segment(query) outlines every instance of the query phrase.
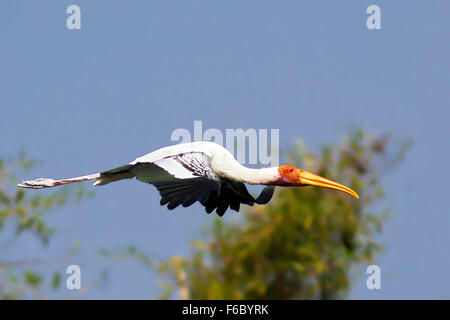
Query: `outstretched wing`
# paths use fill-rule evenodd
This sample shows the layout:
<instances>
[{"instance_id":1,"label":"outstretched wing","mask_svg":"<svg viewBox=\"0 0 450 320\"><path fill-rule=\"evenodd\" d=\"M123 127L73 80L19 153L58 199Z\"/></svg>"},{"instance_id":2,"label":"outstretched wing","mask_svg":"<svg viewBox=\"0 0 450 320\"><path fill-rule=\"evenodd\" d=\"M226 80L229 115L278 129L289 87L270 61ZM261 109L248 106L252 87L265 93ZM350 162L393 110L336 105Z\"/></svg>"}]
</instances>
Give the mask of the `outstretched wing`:
<instances>
[{"instance_id":1,"label":"outstretched wing","mask_svg":"<svg viewBox=\"0 0 450 320\"><path fill-rule=\"evenodd\" d=\"M228 208L239 212L241 202L251 206L255 203L263 204L269 201L273 194L273 187L266 187L256 200L249 194L245 184L220 177L214 172L210 166L210 157L200 152L188 152L166 157L150 162L138 162L101 173L101 178L111 180L117 175L130 175L135 176L138 180L154 185L158 190L161 196L161 205L167 205L168 210L172 210L180 205L187 207L198 201L205 207L205 211L209 214L216 209L216 213L222 217Z\"/></svg>"},{"instance_id":2,"label":"outstretched wing","mask_svg":"<svg viewBox=\"0 0 450 320\"><path fill-rule=\"evenodd\" d=\"M187 207L198 201L203 204L211 197L220 193L221 183L220 179L209 166L207 157L200 153L195 154L183 154L172 157L163 158L152 163L138 163L128 169L140 181L152 184L157 188L161 196L161 205L167 205L168 209L172 210L180 205Z\"/></svg>"}]
</instances>

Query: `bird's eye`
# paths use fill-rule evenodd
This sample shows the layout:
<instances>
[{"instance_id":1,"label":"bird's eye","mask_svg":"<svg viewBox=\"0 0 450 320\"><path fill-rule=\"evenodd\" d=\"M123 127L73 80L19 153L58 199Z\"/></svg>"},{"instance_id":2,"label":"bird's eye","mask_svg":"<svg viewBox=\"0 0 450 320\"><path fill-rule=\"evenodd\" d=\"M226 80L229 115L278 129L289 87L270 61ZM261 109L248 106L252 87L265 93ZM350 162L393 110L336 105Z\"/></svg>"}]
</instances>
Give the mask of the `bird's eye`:
<instances>
[{"instance_id":1,"label":"bird's eye","mask_svg":"<svg viewBox=\"0 0 450 320\"><path fill-rule=\"evenodd\" d=\"M289 172L293 172L293 170L294 169L290 168Z\"/></svg>"}]
</instances>

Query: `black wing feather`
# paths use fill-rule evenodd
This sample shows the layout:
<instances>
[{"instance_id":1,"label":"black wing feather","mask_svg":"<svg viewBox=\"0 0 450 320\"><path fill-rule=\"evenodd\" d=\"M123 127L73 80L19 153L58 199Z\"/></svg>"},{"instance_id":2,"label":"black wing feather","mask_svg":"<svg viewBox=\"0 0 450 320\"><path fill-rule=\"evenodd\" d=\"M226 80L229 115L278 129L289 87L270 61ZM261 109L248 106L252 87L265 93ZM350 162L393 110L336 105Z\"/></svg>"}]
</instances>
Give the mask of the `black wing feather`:
<instances>
[{"instance_id":1,"label":"black wing feather","mask_svg":"<svg viewBox=\"0 0 450 320\"><path fill-rule=\"evenodd\" d=\"M181 204L184 207L189 207L197 201L203 205L208 214L215 210L221 218L229 208L239 213L241 203L251 206L255 203L260 204L264 204L270 201L274 191L274 187L269 186L263 189L257 199L250 195L244 183L235 181L228 179L219 177L207 166L198 161L198 157L195 157L196 163L196 170L209 170L206 174L191 178L181 179L176 178L164 169L153 163L138 163L127 169L130 172L135 175L138 180L152 184L157 188L161 196L160 205L167 205L168 210L173 210ZM182 165L189 169L189 156L182 159Z\"/></svg>"}]
</instances>

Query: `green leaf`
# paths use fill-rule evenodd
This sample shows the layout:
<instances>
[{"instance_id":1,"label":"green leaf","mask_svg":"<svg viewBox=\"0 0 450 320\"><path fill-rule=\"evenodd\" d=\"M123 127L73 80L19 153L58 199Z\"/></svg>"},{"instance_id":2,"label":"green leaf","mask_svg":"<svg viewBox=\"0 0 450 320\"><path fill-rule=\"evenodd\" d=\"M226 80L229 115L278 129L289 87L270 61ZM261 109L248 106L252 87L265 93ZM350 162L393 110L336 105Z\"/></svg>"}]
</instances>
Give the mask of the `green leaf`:
<instances>
[{"instance_id":1,"label":"green leaf","mask_svg":"<svg viewBox=\"0 0 450 320\"><path fill-rule=\"evenodd\" d=\"M31 287L36 287L40 286L43 280L43 276L39 274L35 273L31 270L25 270L24 273L24 279L25 283Z\"/></svg>"},{"instance_id":2,"label":"green leaf","mask_svg":"<svg viewBox=\"0 0 450 320\"><path fill-rule=\"evenodd\" d=\"M18 279L16 275L15 274L14 270L10 267L8 267L7 272L8 276L8 280L10 283L15 285L18 284Z\"/></svg>"},{"instance_id":3,"label":"green leaf","mask_svg":"<svg viewBox=\"0 0 450 320\"><path fill-rule=\"evenodd\" d=\"M61 281L61 273L57 272L56 271L53 275L51 283L51 288L55 290L59 288Z\"/></svg>"}]
</instances>

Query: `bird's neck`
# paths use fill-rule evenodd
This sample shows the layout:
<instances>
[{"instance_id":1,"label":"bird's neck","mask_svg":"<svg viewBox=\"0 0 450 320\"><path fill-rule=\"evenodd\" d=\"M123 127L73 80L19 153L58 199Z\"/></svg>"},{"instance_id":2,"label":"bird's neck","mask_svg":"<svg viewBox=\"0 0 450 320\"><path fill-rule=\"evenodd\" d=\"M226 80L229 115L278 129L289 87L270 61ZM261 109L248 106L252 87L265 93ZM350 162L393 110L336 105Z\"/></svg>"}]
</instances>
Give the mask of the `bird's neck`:
<instances>
[{"instance_id":1,"label":"bird's neck","mask_svg":"<svg viewBox=\"0 0 450 320\"><path fill-rule=\"evenodd\" d=\"M216 161L210 164L214 171L220 176L225 177L231 179L235 181L244 182L249 184L272 185L276 185L282 177L278 171L278 167L272 167L268 168L256 169L248 168L242 165L233 158L231 159L226 159L229 161Z\"/></svg>"}]
</instances>

